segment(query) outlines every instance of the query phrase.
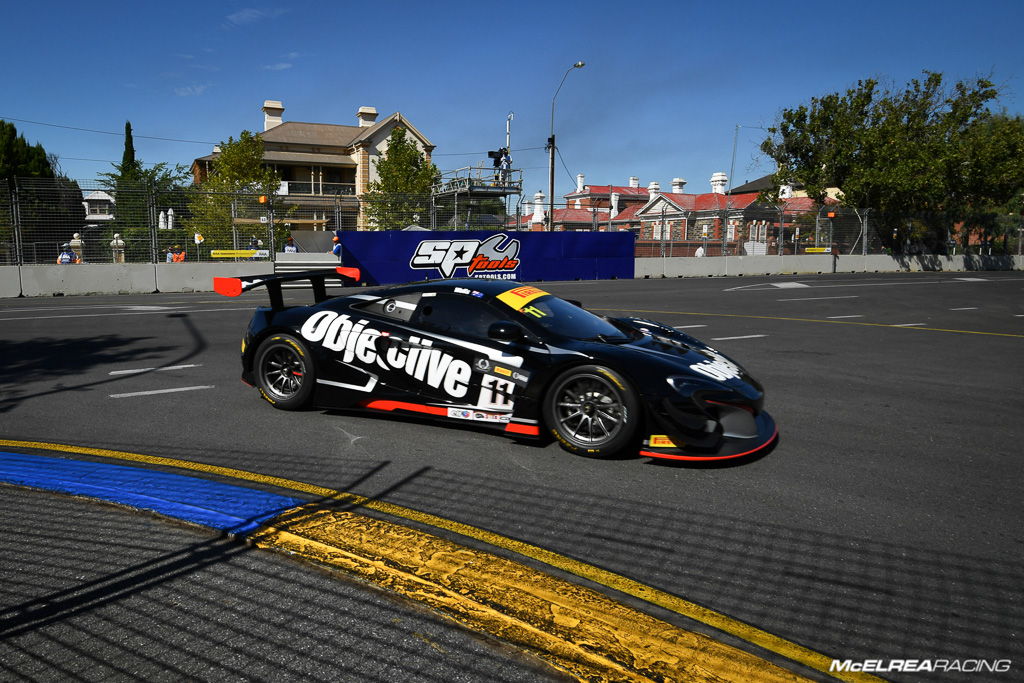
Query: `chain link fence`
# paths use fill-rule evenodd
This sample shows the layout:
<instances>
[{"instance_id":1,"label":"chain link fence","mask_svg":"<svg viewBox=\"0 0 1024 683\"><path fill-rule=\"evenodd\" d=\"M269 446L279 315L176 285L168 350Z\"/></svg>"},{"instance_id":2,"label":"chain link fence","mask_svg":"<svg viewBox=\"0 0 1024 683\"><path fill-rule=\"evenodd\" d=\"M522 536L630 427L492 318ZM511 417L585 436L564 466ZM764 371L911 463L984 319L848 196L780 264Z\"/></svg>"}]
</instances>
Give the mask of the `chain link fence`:
<instances>
[{"instance_id":1,"label":"chain link fence","mask_svg":"<svg viewBox=\"0 0 1024 683\"><path fill-rule=\"evenodd\" d=\"M197 187L150 187L61 179L19 179L9 184L0 183L0 265L57 263L67 244L81 263L142 263L231 259L274 259L290 235L301 244L303 234L341 230L548 230L548 205L540 195L532 200L514 194L458 193L354 197L350 194L300 195L216 194ZM562 202L554 205L553 226L556 231L630 231L635 237L636 258L836 253L843 254L984 254L1017 253L1021 248L1019 219L986 215L973 218L970 229L944 215L884 216L872 210L833 206L796 208L797 201L781 207L754 204L742 209L653 211L642 204L624 205L614 212L605 207L580 207Z\"/></svg>"}]
</instances>

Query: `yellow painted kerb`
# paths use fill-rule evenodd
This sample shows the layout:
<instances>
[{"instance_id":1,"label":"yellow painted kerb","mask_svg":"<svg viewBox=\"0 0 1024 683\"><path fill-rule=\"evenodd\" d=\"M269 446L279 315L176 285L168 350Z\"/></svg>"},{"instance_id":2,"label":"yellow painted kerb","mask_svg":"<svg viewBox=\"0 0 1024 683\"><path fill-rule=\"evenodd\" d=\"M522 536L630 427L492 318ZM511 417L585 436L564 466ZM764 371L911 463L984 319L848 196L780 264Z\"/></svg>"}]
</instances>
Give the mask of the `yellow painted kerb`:
<instances>
[{"instance_id":1,"label":"yellow painted kerb","mask_svg":"<svg viewBox=\"0 0 1024 683\"><path fill-rule=\"evenodd\" d=\"M533 650L555 665L579 677L586 662L604 672L593 680L639 680L668 677L675 666L680 677L699 680L795 680L795 675L740 650L662 622L583 587L560 580L517 563L405 527L315 504L281 516L256 536L256 543L283 549L351 571L385 587L441 608L465 623ZM351 504L466 536L516 553L637 598L708 625L808 667L847 681L880 681L872 675L854 672L829 672L832 658L671 594L614 573L532 545L434 515L310 484L226 467L120 451L41 442L0 440L0 446L75 453L179 468L261 483Z\"/></svg>"}]
</instances>

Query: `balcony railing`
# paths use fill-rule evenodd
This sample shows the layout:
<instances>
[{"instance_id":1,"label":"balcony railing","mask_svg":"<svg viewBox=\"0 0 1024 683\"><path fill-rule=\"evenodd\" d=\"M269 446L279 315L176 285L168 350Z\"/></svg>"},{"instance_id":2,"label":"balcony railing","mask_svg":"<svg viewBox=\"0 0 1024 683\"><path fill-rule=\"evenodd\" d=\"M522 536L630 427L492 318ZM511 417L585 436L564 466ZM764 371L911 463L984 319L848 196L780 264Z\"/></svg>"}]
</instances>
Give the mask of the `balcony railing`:
<instances>
[{"instance_id":1,"label":"balcony railing","mask_svg":"<svg viewBox=\"0 0 1024 683\"><path fill-rule=\"evenodd\" d=\"M314 196L355 195L355 183L335 183L300 181L282 181L278 194L285 195L310 195Z\"/></svg>"}]
</instances>

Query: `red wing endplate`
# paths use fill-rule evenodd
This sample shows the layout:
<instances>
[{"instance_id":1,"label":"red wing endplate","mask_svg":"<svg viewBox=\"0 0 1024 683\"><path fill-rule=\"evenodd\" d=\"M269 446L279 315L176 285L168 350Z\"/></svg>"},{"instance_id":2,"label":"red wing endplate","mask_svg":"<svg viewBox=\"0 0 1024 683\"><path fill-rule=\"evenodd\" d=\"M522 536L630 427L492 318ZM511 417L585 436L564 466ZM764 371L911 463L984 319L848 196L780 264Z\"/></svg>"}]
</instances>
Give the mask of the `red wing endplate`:
<instances>
[{"instance_id":1,"label":"red wing endplate","mask_svg":"<svg viewBox=\"0 0 1024 683\"><path fill-rule=\"evenodd\" d=\"M258 275L241 278L233 277L213 277L213 291L228 297L237 297L243 293L259 287L266 287L271 301L271 307L275 309L283 308L282 283L307 280L311 283L315 301L319 302L328 298L326 292L326 278L340 278L345 285L360 281L360 272L358 268L350 267L337 267L332 269L317 270L289 273L276 273L265 275Z\"/></svg>"}]
</instances>

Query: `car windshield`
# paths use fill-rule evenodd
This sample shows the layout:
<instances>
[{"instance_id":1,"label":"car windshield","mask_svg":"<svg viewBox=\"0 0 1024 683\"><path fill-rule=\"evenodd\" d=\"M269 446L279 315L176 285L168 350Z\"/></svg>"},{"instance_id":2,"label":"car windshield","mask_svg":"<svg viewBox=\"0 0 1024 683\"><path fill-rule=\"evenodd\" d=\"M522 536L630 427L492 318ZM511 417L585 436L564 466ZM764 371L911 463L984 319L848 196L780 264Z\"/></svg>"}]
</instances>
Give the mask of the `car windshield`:
<instances>
[{"instance_id":1,"label":"car windshield","mask_svg":"<svg viewBox=\"0 0 1024 683\"><path fill-rule=\"evenodd\" d=\"M621 343L629 340L628 336L612 324L574 304L554 296L550 295L533 300L519 311L546 331L561 336L581 340Z\"/></svg>"}]
</instances>

